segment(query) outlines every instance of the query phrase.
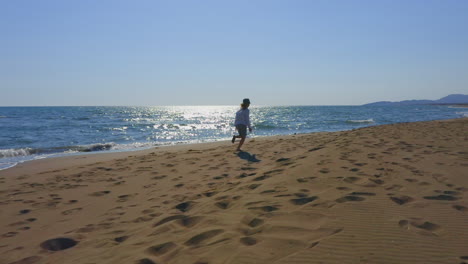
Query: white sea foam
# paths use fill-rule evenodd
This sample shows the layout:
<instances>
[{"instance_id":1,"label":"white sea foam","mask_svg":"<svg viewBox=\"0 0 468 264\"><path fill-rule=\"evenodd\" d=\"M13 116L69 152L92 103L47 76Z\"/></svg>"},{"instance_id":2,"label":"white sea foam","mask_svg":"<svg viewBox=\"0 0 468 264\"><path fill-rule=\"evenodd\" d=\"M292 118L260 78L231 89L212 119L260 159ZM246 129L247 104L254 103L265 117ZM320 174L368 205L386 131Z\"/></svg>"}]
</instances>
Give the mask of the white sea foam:
<instances>
[{"instance_id":1,"label":"white sea foam","mask_svg":"<svg viewBox=\"0 0 468 264\"><path fill-rule=\"evenodd\" d=\"M124 127L112 128L112 130L117 131L124 131L128 129L128 127L126 126L122 126Z\"/></svg>"},{"instance_id":2,"label":"white sea foam","mask_svg":"<svg viewBox=\"0 0 468 264\"><path fill-rule=\"evenodd\" d=\"M348 120L345 122L352 123L374 123L375 121L371 118L372 119L360 120Z\"/></svg>"},{"instance_id":3,"label":"white sea foam","mask_svg":"<svg viewBox=\"0 0 468 264\"><path fill-rule=\"evenodd\" d=\"M108 143L99 143L95 144L83 145L69 147L68 151L89 152L100 151L106 150L110 150L114 148L117 144L116 144L112 142Z\"/></svg>"},{"instance_id":4,"label":"white sea foam","mask_svg":"<svg viewBox=\"0 0 468 264\"><path fill-rule=\"evenodd\" d=\"M33 149L29 148L23 148L19 149L0 149L0 158L4 158L22 156L26 156L31 155L31 153Z\"/></svg>"},{"instance_id":5,"label":"white sea foam","mask_svg":"<svg viewBox=\"0 0 468 264\"><path fill-rule=\"evenodd\" d=\"M463 117L468 117L468 112L457 112L455 113Z\"/></svg>"},{"instance_id":6,"label":"white sea foam","mask_svg":"<svg viewBox=\"0 0 468 264\"><path fill-rule=\"evenodd\" d=\"M15 162L4 162L6 163L0 162L0 170L2 170L10 168L15 166L18 164Z\"/></svg>"}]
</instances>

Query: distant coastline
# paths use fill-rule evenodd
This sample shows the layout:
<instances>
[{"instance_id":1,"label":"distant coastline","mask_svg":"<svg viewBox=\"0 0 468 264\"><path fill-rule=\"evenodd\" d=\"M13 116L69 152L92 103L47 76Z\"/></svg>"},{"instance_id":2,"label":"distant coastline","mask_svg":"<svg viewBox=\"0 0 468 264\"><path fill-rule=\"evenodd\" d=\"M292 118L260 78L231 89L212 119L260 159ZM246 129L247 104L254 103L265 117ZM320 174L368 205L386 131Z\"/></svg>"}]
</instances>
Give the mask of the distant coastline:
<instances>
[{"instance_id":1,"label":"distant coastline","mask_svg":"<svg viewBox=\"0 0 468 264\"><path fill-rule=\"evenodd\" d=\"M439 105L448 106L455 107L468 108L468 103L465 103L461 104L433 104L435 105Z\"/></svg>"},{"instance_id":2,"label":"distant coastline","mask_svg":"<svg viewBox=\"0 0 468 264\"><path fill-rule=\"evenodd\" d=\"M452 94L437 100L407 100L395 102L387 101L381 101L372 103L364 104L364 106L389 106L410 105L443 105L450 106L454 105L458 106L467 107L468 105L468 95L460 94Z\"/></svg>"}]
</instances>

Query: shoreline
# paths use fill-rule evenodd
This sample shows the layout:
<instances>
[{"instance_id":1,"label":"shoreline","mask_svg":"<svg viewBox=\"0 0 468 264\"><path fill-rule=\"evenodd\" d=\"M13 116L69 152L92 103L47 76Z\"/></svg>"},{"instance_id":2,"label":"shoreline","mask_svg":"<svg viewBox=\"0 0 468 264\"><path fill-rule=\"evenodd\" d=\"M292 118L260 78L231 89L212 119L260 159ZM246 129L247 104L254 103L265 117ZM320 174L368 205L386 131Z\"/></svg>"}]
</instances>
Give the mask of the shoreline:
<instances>
[{"instance_id":1,"label":"shoreline","mask_svg":"<svg viewBox=\"0 0 468 264\"><path fill-rule=\"evenodd\" d=\"M183 120L170 121L172 110L167 109L161 112L164 121L159 121L153 117L149 108L136 109L118 108L108 111L95 106L87 110L71 107L64 107L61 119L54 119L53 110L46 111L37 117L38 121L32 123L30 129L25 129L17 139L4 137L3 147L0 151L0 164L1 170L23 161L60 156L66 156L70 153L99 153L127 151L134 151L166 145L228 140L232 137L233 130L230 110L225 107L209 109L206 116L193 115L190 113L201 113L199 108L178 109L184 113ZM410 107L385 107L376 112L373 107L349 106L292 106L286 108L280 113L276 113L272 107L260 107L256 110L262 119L254 133L254 137L259 137L281 134L305 133L343 131L366 126L413 121L425 121L467 117L468 113L462 107L438 106ZM14 127L24 122L29 122L26 115L20 111L5 111L5 127L2 127L5 135L15 135L15 131L22 127ZM302 115L294 116L286 116L291 111L299 111ZM9 120L8 115L21 117L17 120ZM41 128L42 136L36 133L34 127ZM58 131L69 136L52 136ZM122 110L126 113L120 120L119 115ZM213 122L213 118L220 118L219 122ZM42 127L43 122L48 124L46 128ZM199 125L206 122L210 126ZM139 115L146 116L142 120ZM222 127L215 128L218 124ZM290 121L284 122L284 118Z\"/></svg>"},{"instance_id":2,"label":"shoreline","mask_svg":"<svg viewBox=\"0 0 468 264\"><path fill-rule=\"evenodd\" d=\"M468 179L465 172L468 167L467 117L447 120L426 121L373 126L344 131L250 138L245 144L243 152L235 152L236 144L226 141L162 147L138 151L59 157L26 162L0 172L0 262L8 264L84 263L166 263L170 264L201 263L316 263L326 262L334 264L367 262L372 263L444 263L463 262L467 257L468 229Z\"/></svg>"},{"instance_id":3,"label":"shoreline","mask_svg":"<svg viewBox=\"0 0 468 264\"><path fill-rule=\"evenodd\" d=\"M122 157L131 153L135 153L137 154L140 152L144 153L150 150L156 150L162 148L175 148L179 147L203 144L214 144L224 142L231 142L227 139L225 140L219 140L210 142L190 143L178 143L166 145L162 145L132 150L132 149L119 150L97 151L69 153L61 153L49 154L53 157L45 157L23 160L25 161L15 161L15 164L5 168L0 168L0 175L2 171L14 168L22 164L28 163L32 162L41 164L43 161L51 159L64 158L69 158L92 155L108 155L115 156L115 158ZM286 137L296 135L303 135L319 133L337 133L346 131L350 131L369 127L380 126L393 125L391 124L386 124L382 125L374 125L358 128L354 128L346 130L332 131L333 132L325 131L305 133L279 135L259 136L247 138L249 140L263 138ZM468 117L458 117L460 118L448 119L443 119L428 121L404 122L396 123L392 123L395 124L413 123L422 122L442 121L453 120L468 118ZM80 159L79 157L74 159Z\"/></svg>"}]
</instances>

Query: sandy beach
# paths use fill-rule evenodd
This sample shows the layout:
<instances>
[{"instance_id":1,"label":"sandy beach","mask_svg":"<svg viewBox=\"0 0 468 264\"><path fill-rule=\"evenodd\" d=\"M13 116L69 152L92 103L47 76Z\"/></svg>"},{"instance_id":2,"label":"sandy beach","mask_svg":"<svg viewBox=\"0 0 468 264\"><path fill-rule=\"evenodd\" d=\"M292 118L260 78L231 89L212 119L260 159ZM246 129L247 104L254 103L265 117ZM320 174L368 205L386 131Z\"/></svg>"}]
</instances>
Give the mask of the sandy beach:
<instances>
[{"instance_id":1,"label":"sandy beach","mask_svg":"<svg viewBox=\"0 0 468 264\"><path fill-rule=\"evenodd\" d=\"M31 161L0 172L0 264L59 263L90 264L112 263L159 264L328 263L468 263L468 118L450 120L396 124L363 128L349 131L255 138L246 140L243 152L236 153L231 141L157 148L135 152L82 155Z\"/></svg>"}]
</instances>

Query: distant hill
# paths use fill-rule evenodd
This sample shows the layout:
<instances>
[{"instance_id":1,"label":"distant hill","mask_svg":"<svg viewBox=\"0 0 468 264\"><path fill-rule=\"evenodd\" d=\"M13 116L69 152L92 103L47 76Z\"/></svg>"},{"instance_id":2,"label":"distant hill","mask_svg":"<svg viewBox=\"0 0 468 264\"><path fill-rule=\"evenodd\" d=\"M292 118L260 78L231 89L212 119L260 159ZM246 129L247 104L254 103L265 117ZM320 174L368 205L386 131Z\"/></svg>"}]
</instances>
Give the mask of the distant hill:
<instances>
[{"instance_id":1,"label":"distant hill","mask_svg":"<svg viewBox=\"0 0 468 264\"><path fill-rule=\"evenodd\" d=\"M468 104L468 95L458 94L452 94L437 100L408 100L396 102L385 101L381 101L367 104L364 105L366 106L388 106L409 105L418 105L439 104Z\"/></svg>"}]
</instances>

